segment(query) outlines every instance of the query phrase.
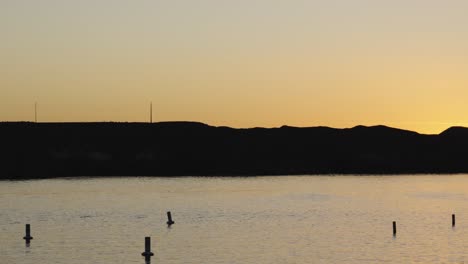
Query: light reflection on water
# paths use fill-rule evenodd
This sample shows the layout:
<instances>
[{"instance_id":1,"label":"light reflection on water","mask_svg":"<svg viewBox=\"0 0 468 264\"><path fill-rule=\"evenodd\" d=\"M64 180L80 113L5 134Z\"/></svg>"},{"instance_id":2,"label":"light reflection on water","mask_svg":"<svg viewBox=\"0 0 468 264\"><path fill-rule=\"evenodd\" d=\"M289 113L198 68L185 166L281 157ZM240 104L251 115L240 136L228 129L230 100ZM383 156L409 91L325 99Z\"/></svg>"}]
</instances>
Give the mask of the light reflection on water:
<instances>
[{"instance_id":1,"label":"light reflection on water","mask_svg":"<svg viewBox=\"0 0 468 264\"><path fill-rule=\"evenodd\" d=\"M144 250L144 236L151 236L154 255L151 263L418 263L463 263L467 261L468 237L468 175L431 175L427 176L296 176L241 178L148 178L68 179L10 182L0 182L0 263L146 263L141 254ZM23 239L25 223L30 223L33 237L30 247L26 247ZM175 223L170 229L165 223L167 210L171 210ZM451 213L457 213L457 227L451 228ZM397 221L398 236L392 237L392 221Z\"/></svg>"}]
</instances>

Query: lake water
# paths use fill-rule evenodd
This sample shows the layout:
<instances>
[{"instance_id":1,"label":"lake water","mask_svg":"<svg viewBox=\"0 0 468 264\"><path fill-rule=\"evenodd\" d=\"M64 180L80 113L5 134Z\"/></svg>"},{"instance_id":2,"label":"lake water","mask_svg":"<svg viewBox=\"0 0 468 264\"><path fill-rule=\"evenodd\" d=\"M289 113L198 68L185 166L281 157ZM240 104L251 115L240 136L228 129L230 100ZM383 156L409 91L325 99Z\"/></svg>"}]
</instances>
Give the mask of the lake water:
<instances>
[{"instance_id":1,"label":"lake water","mask_svg":"<svg viewBox=\"0 0 468 264\"><path fill-rule=\"evenodd\" d=\"M155 255L150 263L404 263L468 263L468 175L431 175L427 176L292 176L237 178L118 178L61 179L11 182L7 181L0 182L0 263L68 263L146 263L141 254L144 250L144 236L151 236ZM34 239L27 248L23 239L25 223L30 223ZM167 210L172 211L175 224L169 229L165 223ZM392 221L397 221L398 235L392 236ZM457 225L453 229L451 225L451 214L456 213Z\"/></svg>"}]
</instances>

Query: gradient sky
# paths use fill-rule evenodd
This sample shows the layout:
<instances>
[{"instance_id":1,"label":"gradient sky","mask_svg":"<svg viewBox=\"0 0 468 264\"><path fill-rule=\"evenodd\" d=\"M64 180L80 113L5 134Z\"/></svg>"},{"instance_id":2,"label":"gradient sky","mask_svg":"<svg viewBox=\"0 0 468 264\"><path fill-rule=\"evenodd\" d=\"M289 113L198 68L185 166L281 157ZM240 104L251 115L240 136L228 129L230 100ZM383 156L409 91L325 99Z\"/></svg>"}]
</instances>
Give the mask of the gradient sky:
<instances>
[{"instance_id":1,"label":"gradient sky","mask_svg":"<svg viewBox=\"0 0 468 264\"><path fill-rule=\"evenodd\" d=\"M186 120L236 127L312 126L351 127L359 124L368 125L382 124L427 133L438 133L450 126L468 125L468 1L464 0L316 0L75 0L0 0L0 121L34 120L34 101L39 103L39 121L148 121L149 102L153 101L154 121Z\"/></svg>"}]
</instances>

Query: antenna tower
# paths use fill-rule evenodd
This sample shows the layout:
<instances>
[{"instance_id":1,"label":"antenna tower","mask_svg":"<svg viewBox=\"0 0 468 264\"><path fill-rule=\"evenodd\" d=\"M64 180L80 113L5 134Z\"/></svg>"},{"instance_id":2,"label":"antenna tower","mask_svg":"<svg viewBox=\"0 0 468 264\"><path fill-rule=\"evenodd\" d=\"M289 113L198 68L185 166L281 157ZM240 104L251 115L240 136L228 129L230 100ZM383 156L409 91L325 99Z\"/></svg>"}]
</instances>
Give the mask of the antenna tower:
<instances>
[{"instance_id":1,"label":"antenna tower","mask_svg":"<svg viewBox=\"0 0 468 264\"><path fill-rule=\"evenodd\" d=\"M152 101L150 104L150 123L153 123L153 114L152 105Z\"/></svg>"}]
</instances>

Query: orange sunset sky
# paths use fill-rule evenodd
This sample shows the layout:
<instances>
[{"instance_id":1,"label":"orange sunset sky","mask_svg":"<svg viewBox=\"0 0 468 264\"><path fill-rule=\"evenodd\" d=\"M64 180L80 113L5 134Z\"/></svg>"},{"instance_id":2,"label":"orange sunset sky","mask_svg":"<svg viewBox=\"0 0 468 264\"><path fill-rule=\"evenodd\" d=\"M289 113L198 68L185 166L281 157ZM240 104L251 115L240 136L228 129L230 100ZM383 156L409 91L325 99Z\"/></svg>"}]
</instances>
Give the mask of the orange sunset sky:
<instances>
[{"instance_id":1,"label":"orange sunset sky","mask_svg":"<svg viewBox=\"0 0 468 264\"><path fill-rule=\"evenodd\" d=\"M146 122L149 118L149 103L153 101L154 121L186 120L236 127L316 126L346 127L381 124L426 133L438 133L451 126L468 126L468 1L402 0L383 1L369 0L229 0L79 0L1 0L0 8L0 121L34 121L34 102L38 102L40 122L112 121Z\"/></svg>"}]
</instances>

